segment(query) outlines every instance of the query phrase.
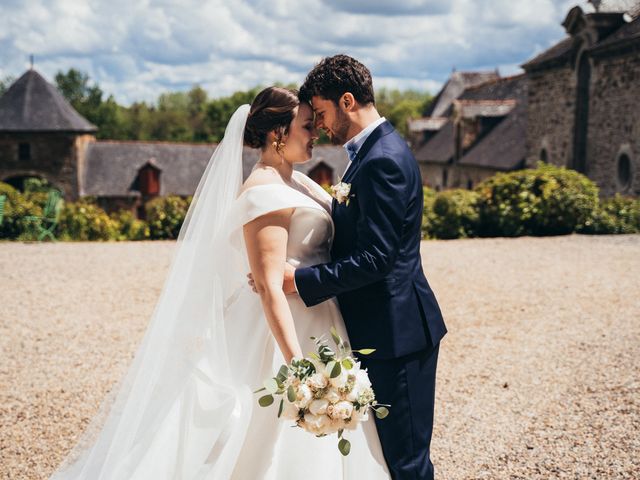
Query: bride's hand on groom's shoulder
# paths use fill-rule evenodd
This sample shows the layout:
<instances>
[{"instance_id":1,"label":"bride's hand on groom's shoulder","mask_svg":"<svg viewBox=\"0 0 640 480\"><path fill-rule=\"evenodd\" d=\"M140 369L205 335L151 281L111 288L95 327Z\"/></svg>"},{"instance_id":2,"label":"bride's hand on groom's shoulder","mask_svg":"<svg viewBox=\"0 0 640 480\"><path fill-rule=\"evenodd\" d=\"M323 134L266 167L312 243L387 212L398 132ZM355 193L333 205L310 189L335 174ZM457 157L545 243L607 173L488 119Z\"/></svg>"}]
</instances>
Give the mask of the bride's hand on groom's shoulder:
<instances>
[{"instance_id":1,"label":"bride's hand on groom's shoulder","mask_svg":"<svg viewBox=\"0 0 640 480\"><path fill-rule=\"evenodd\" d=\"M283 285L283 290L285 294L293 294L297 293L297 289L295 283L295 267L285 262ZM258 293L252 273L248 273L247 276L249 285L255 293Z\"/></svg>"}]
</instances>

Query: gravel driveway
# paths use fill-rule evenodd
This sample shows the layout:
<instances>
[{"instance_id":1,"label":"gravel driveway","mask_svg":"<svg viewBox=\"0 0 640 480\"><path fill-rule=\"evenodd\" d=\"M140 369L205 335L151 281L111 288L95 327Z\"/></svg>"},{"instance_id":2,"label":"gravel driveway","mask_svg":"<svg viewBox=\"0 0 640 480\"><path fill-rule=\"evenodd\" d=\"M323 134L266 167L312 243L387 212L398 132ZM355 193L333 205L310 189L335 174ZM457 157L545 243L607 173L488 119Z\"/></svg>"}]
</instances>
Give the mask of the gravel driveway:
<instances>
[{"instance_id":1,"label":"gravel driveway","mask_svg":"<svg viewBox=\"0 0 640 480\"><path fill-rule=\"evenodd\" d=\"M570 236L549 238L487 239L423 242L423 261L427 276L441 304L449 330L440 350L433 457L439 479L640 479L640 236ZM96 411L103 396L124 373L154 307L174 248L172 242L72 243L44 244L0 243L0 479L45 479L54 470Z\"/></svg>"}]
</instances>

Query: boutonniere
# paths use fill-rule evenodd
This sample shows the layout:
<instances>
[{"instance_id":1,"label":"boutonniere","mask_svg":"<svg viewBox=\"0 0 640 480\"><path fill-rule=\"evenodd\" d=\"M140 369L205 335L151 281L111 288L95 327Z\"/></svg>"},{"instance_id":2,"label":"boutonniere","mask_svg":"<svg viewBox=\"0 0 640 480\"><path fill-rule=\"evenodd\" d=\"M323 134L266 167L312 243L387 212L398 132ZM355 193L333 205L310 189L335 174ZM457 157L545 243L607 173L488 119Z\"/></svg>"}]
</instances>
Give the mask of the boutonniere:
<instances>
[{"instance_id":1,"label":"boutonniere","mask_svg":"<svg viewBox=\"0 0 640 480\"><path fill-rule=\"evenodd\" d=\"M345 203L348 207L351 198L353 198L356 194L350 194L351 184L340 181L339 183L330 187L331 191L331 196L336 199L339 204Z\"/></svg>"}]
</instances>

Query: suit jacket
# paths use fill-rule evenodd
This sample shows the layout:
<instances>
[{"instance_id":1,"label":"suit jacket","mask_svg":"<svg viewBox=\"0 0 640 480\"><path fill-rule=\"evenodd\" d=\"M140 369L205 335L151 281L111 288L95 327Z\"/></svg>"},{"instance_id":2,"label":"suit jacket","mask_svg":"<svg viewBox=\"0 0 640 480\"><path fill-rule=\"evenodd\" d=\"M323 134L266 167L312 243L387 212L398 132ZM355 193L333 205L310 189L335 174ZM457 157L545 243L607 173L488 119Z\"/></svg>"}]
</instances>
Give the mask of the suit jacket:
<instances>
[{"instance_id":1,"label":"suit jacket","mask_svg":"<svg viewBox=\"0 0 640 480\"><path fill-rule=\"evenodd\" d=\"M331 251L332 262L298 269L295 273L296 285L300 296L307 306L313 306L336 295L343 316L353 349L376 348L370 358L395 358L436 346L447 331L436 299L424 275L421 262L420 248L423 196L421 177L417 164L405 141L388 122L383 122L369 136L358 152L342 181L351 184L349 204L339 203L334 199L332 216L335 224L335 236Z\"/></svg>"}]
</instances>

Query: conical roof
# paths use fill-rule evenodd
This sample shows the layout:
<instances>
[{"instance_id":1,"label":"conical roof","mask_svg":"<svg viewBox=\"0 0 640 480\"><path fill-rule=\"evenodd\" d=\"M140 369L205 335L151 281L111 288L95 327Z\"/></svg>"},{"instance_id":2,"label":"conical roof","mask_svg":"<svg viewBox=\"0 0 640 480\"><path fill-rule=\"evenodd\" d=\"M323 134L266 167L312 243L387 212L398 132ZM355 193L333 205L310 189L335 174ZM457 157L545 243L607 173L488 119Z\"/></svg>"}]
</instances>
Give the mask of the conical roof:
<instances>
[{"instance_id":1,"label":"conical roof","mask_svg":"<svg viewBox=\"0 0 640 480\"><path fill-rule=\"evenodd\" d=\"M74 132L95 132L97 128L78 113L54 86L49 83L35 70L29 70L16 81L11 86L0 99L0 131L25 132L51 132L55 131Z\"/></svg>"}]
</instances>

